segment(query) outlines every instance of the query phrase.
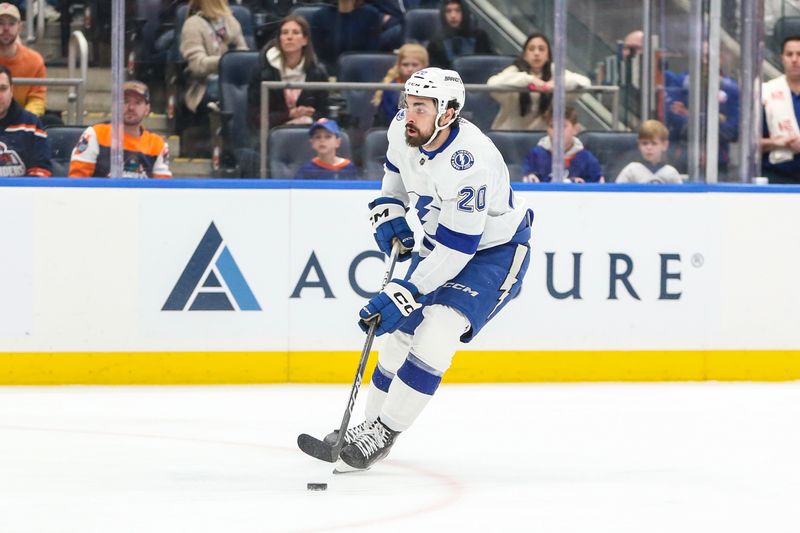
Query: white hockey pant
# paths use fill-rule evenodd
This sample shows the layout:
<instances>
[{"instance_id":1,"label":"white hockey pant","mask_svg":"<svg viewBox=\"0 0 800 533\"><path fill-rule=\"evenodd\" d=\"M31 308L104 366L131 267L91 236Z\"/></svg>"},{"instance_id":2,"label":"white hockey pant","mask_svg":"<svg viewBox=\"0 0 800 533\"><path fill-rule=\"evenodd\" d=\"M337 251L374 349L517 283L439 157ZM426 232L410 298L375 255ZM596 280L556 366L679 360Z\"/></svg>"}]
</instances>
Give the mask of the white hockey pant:
<instances>
[{"instance_id":1,"label":"white hockey pant","mask_svg":"<svg viewBox=\"0 0 800 533\"><path fill-rule=\"evenodd\" d=\"M383 422L395 431L403 431L409 427L425 407L437 388L444 373L450 366L461 337L470 327L467 318L454 308L442 305L434 305L423 308L423 319L413 335L397 331L390 335L379 352L378 363L374 373L367 400L366 415L367 420L375 420L379 415Z\"/></svg>"}]
</instances>

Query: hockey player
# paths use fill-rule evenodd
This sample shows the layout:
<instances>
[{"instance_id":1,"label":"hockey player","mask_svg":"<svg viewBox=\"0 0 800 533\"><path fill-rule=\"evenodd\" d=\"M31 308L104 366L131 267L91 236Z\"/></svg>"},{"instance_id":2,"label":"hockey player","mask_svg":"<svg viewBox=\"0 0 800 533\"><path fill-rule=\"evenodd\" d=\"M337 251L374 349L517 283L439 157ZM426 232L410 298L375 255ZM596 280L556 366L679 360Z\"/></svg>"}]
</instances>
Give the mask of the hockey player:
<instances>
[{"instance_id":1,"label":"hockey player","mask_svg":"<svg viewBox=\"0 0 800 533\"><path fill-rule=\"evenodd\" d=\"M532 214L511 191L508 170L500 152L476 126L458 117L465 103L465 90L458 72L430 67L416 72L405 84L400 107L387 133L389 142L380 197L370 203L370 216L379 248L388 255L396 239L401 245L400 260L411 259L416 240L405 218L407 210L415 210L423 229L421 244L404 279L394 279L360 311L360 326L366 331L371 321L378 320L376 335L388 334L374 370L366 408L366 421L347 431L337 470L366 469L387 455L398 435L410 427L432 397L450 364L459 342L469 342L518 293L529 263ZM336 431L325 438L329 442L337 436Z\"/></svg>"}]
</instances>

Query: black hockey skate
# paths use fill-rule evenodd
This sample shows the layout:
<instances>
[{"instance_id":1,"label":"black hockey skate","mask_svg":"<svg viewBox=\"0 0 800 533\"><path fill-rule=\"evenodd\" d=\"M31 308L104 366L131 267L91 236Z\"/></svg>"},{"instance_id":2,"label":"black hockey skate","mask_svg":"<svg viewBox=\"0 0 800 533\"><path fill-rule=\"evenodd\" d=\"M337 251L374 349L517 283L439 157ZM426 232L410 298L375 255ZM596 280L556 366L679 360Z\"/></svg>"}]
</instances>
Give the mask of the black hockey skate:
<instances>
[{"instance_id":1,"label":"black hockey skate","mask_svg":"<svg viewBox=\"0 0 800 533\"><path fill-rule=\"evenodd\" d=\"M383 424L379 418L359 434L352 443L344 447L340 455L341 462L336 465L335 473L341 473L359 470L365 470L369 468L376 462L387 456L396 438L401 433L392 430Z\"/></svg>"},{"instance_id":2,"label":"black hockey skate","mask_svg":"<svg viewBox=\"0 0 800 533\"><path fill-rule=\"evenodd\" d=\"M345 433L344 442L344 446L351 444L359 434L370 426L375 421L369 421L365 420L364 422L348 429ZM336 444L339 434L339 429L336 429L324 437L323 442L331 446Z\"/></svg>"}]
</instances>

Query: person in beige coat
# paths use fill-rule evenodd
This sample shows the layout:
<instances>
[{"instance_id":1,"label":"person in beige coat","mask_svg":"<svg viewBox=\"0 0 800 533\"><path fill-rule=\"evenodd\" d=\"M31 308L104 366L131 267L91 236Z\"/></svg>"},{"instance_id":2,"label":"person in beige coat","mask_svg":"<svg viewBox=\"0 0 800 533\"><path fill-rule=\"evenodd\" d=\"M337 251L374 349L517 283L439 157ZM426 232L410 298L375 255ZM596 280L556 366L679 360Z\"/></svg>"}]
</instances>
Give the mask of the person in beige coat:
<instances>
[{"instance_id":1,"label":"person in beige coat","mask_svg":"<svg viewBox=\"0 0 800 533\"><path fill-rule=\"evenodd\" d=\"M180 52L188 63L186 72L190 81L185 96L185 105L193 112L197 112L198 108L218 99L218 82L216 78L220 57L230 49L248 50L240 25L233 15L228 4L228 0L189 0L189 16L184 23L181 34Z\"/></svg>"},{"instance_id":2,"label":"person in beige coat","mask_svg":"<svg viewBox=\"0 0 800 533\"><path fill-rule=\"evenodd\" d=\"M520 57L511 65L487 80L487 85L504 85L529 88L531 92L499 92L490 94L500 105L500 109L492 125L492 129L501 130L543 130L547 127L543 116L551 104L553 87L551 49L549 41L544 34L534 33L527 38ZM569 71L565 71L565 90L570 91L590 85L590 80L585 76Z\"/></svg>"}]
</instances>

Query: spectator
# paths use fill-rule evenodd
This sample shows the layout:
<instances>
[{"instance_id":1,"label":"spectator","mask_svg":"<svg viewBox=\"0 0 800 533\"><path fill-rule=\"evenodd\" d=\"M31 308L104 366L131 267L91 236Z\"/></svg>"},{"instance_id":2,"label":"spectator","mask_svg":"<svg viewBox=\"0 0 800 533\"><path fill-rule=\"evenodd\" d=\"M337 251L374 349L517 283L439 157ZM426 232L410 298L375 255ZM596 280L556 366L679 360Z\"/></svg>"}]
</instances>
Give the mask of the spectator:
<instances>
[{"instance_id":1,"label":"spectator","mask_svg":"<svg viewBox=\"0 0 800 533\"><path fill-rule=\"evenodd\" d=\"M296 174L295 179L316 179L320 180L331 179L356 179L358 175L357 168L350 160L337 155L337 151L341 145L341 132L337 122L326 118L320 118L309 129L310 143L317 156L302 166Z\"/></svg>"},{"instance_id":2,"label":"spectator","mask_svg":"<svg viewBox=\"0 0 800 533\"><path fill-rule=\"evenodd\" d=\"M379 50L382 19L380 12L372 6L364 4L364 0L338 0L336 7L329 5L322 6L312 17L311 23L316 41L314 45L319 55L320 59L326 66L329 72L335 73L337 57L344 52L370 52Z\"/></svg>"},{"instance_id":3,"label":"spectator","mask_svg":"<svg viewBox=\"0 0 800 533\"><path fill-rule=\"evenodd\" d=\"M403 86L414 72L429 66L428 52L422 45L414 43L404 44L399 50L397 60L394 66L388 70L386 75L382 81L384 83L395 83ZM389 91L377 90L372 100L373 105L377 106L374 124L377 127L387 127L398 112L399 91Z\"/></svg>"},{"instance_id":4,"label":"spectator","mask_svg":"<svg viewBox=\"0 0 800 533\"><path fill-rule=\"evenodd\" d=\"M762 156L762 173L768 178L770 183L795 184L800 183L800 128L797 123L800 119L800 35L786 37L782 44L781 57L784 74L764 84L762 90L762 96L764 108L761 145Z\"/></svg>"},{"instance_id":5,"label":"spectator","mask_svg":"<svg viewBox=\"0 0 800 533\"><path fill-rule=\"evenodd\" d=\"M506 85L518 87L528 87L531 92L513 92L491 93L493 98L500 103L500 109L492 125L492 129L505 130L540 130L545 129L546 124L543 118L551 103L553 90L551 48L548 39L543 34L535 33L528 37L522 49L521 55L508 67L488 80L487 85ZM590 81L587 77L565 70L565 89L569 91L590 85Z\"/></svg>"},{"instance_id":6,"label":"spectator","mask_svg":"<svg viewBox=\"0 0 800 533\"><path fill-rule=\"evenodd\" d=\"M260 54L260 68L254 72L249 85L248 99L252 123L257 125L260 114L260 81L316 82L329 81L325 68L317 61L311 41L309 24L303 17L290 15L281 21L277 39L267 45ZM285 124L311 124L315 119L326 115L328 106L328 91L311 91L303 89L277 89L270 91L269 108L269 127Z\"/></svg>"},{"instance_id":7,"label":"spectator","mask_svg":"<svg viewBox=\"0 0 800 533\"><path fill-rule=\"evenodd\" d=\"M13 75L18 78L46 78L46 69L42 56L37 52L23 45L19 38L21 27L21 18L19 8L9 3L0 3L0 64L8 68ZM14 87L14 98L28 111L37 116L41 116L45 113L46 99L46 87L38 85L36 86L18 85Z\"/></svg>"},{"instance_id":8,"label":"spectator","mask_svg":"<svg viewBox=\"0 0 800 533\"><path fill-rule=\"evenodd\" d=\"M663 161L669 146L669 133L666 127L660 122L656 120L647 120L642 123L638 131L638 146L641 156L640 160L632 162L625 166L616 179L616 183L683 183L677 169Z\"/></svg>"},{"instance_id":9,"label":"spectator","mask_svg":"<svg viewBox=\"0 0 800 533\"><path fill-rule=\"evenodd\" d=\"M605 181L599 161L592 153L584 148L582 142L575 136L580 130L576 109L568 106L565 110L564 131L564 168L566 175L564 181L578 183L590 182L601 183ZM547 128L547 136L543 137L536 146L529 151L523 163L523 182L552 182L552 141L554 134L552 108L548 108L545 117Z\"/></svg>"},{"instance_id":10,"label":"spectator","mask_svg":"<svg viewBox=\"0 0 800 533\"><path fill-rule=\"evenodd\" d=\"M180 51L188 63L186 71L189 76L189 84L185 96L185 103L188 109L194 113L202 110L210 103L214 106L219 100L218 66L221 56L230 49L248 50L240 25L233 15L228 4L228 0L189 0L189 16L184 23L181 34Z\"/></svg>"},{"instance_id":11,"label":"spectator","mask_svg":"<svg viewBox=\"0 0 800 533\"><path fill-rule=\"evenodd\" d=\"M124 100L123 120L124 124L123 146L123 178L170 178L168 146L162 137L147 130L141 125L150 112L150 94L146 85L138 81L128 81L123 84ZM100 123L87 128L72 152L68 177L110 177L111 168L110 157L112 131L110 123Z\"/></svg>"},{"instance_id":12,"label":"spectator","mask_svg":"<svg viewBox=\"0 0 800 533\"><path fill-rule=\"evenodd\" d=\"M405 13L408 9L418 7L416 0L367 0L367 4L375 8L381 14L381 26L380 33L379 50L386 51L392 51L402 46L404 37Z\"/></svg>"},{"instance_id":13,"label":"spectator","mask_svg":"<svg viewBox=\"0 0 800 533\"><path fill-rule=\"evenodd\" d=\"M13 96L13 78L10 70L5 66L0 65L0 177L36 176L40 177L51 176L52 169L50 159L50 150L46 133L39 118L32 113L23 109Z\"/></svg>"},{"instance_id":14,"label":"spectator","mask_svg":"<svg viewBox=\"0 0 800 533\"><path fill-rule=\"evenodd\" d=\"M450 69L454 59L461 56L479 54L491 54L492 52L486 32L472 24L469 11L463 0L446 0L442 2L440 15L442 24L442 32L433 38L428 46L428 52L430 56L430 61L433 66Z\"/></svg>"},{"instance_id":15,"label":"spectator","mask_svg":"<svg viewBox=\"0 0 800 533\"><path fill-rule=\"evenodd\" d=\"M624 58L639 56L643 53L643 48L644 34L642 30L636 30L627 34L623 42L623 48L622 53Z\"/></svg>"},{"instance_id":16,"label":"spectator","mask_svg":"<svg viewBox=\"0 0 800 533\"><path fill-rule=\"evenodd\" d=\"M670 140L671 160L675 162L680 170L687 169L687 156L686 143L688 138L689 94L689 76L688 71L678 74L668 71L664 71L665 89L666 126L670 133ZM729 166L730 143L738 141L739 103L739 90L738 83L730 77L725 76L720 72L720 86L718 98L719 104L719 135L718 168L721 175L726 174ZM704 44L704 56L703 64L707 69L708 49L707 44Z\"/></svg>"}]
</instances>

